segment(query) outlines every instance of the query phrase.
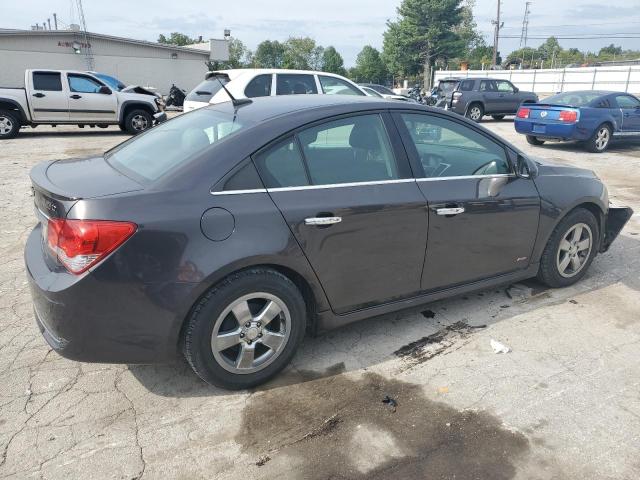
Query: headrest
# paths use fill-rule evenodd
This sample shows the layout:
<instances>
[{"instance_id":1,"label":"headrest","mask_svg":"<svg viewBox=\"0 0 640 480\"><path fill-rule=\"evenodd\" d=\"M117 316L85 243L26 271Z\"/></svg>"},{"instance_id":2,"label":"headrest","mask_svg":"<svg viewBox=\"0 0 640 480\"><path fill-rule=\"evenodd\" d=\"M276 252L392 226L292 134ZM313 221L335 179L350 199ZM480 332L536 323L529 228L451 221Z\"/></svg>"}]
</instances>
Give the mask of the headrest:
<instances>
[{"instance_id":1,"label":"headrest","mask_svg":"<svg viewBox=\"0 0 640 480\"><path fill-rule=\"evenodd\" d=\"M374 123L372 122L361 120L355 124L350 134L349 143L354 148L369 150L379 150L380 144Z\"/></svg>"}]
</instances>

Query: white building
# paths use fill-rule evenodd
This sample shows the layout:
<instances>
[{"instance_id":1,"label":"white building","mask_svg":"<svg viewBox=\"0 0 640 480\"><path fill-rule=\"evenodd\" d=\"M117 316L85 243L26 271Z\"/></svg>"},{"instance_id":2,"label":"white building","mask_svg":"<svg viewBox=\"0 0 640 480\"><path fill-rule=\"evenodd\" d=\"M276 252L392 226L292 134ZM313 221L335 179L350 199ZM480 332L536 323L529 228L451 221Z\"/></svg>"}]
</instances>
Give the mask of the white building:
<instances>
[{"instance_id":1,"label":"white building","mask_svg":"<svg viewBox=\"0 0 640 480\"><path fill-rule=\"evenodd\" d=\"M95 71L116 77L127 85L136 85L153 87L163 94L167 94L173 83L188 91L202 81L208 69L206 63L210 58L210 50L179 47L94 33L87 33L86 40L83 32L60 30L12 30L0 29L0 86L22 87L24 82L24 70L40 68L88 71L86 55L89 45Z\"/></svg>"}]
</instances>

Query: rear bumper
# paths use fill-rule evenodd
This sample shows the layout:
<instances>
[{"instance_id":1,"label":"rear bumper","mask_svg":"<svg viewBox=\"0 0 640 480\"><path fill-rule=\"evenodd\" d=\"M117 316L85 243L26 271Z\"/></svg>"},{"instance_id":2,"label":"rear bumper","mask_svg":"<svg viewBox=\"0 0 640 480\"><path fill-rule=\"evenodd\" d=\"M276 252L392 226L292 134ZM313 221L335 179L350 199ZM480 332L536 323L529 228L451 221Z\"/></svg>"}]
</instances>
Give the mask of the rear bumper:
<instances>
[{"instance_id":1,"label":"rear bumper","mask_svg":"<svg viewBox=\"0 0 640 480\"><path fill-rule=\"evenodd\" d=\"M514 124L515 130L519 133L534 136L541 139L547 139L567 141L582 141L587 140L594 134L591 130L581 127L579 123L568 124L564 123L557 123L545 122L528 119L520 119L516 117Z\"/></svg>"},{"instance_id":2,"label":"rear bumper","mask_svg":"<svg viewBox=\"0 0 640 480\"><path fill-rule=\"evenodd\" d=\"M633 210L629 207L610 207L605 220L605 228L603 240L600 248L600 252L606 252L633 214Z\"/></svg>"},{"instance_id":3,"label":"rear bumper","mask_svg":"<svg viewBox=\"0 0 640 480\"><path fill-rule=\"evenodd\" d=\"M102 273L90 272L77 276L51 267L43 255L40 224L29 235L25 248L25 259L27 275L33 301L36 322L47 343L62 356L77 361L115 363L156 363L172 361L178 353L179 322L176 314L158 302L159 297L169 297L168 303L176 300L176 285L151 285L137 284L131 280L117 281L115 277L104 272L116 268L113 255L96 268Z\"/></svg>"}]
</instances>

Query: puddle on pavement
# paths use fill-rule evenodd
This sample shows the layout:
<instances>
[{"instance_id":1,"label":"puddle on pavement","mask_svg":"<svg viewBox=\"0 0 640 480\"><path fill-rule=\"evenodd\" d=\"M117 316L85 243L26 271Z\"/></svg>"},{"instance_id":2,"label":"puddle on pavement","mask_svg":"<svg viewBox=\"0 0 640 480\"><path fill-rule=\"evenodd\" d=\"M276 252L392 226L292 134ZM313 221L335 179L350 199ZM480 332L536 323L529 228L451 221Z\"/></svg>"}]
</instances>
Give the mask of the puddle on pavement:
<instances>
[{"instance_id":1,"label":"puddle on pavement","mask_svg":"<svg viewBox=\"0 0 640 480\"><path fill-rule=\"evenodd\" d=\"M523 434L506 429L498 418L486 412L459 411L445 404L428 399L420 386L366 372L360 378L350 378L346 375L336 375L285 387L257 391L250 396L241 418L241 427L235 441L254 458L253 463L260 464L260 478L280 478L285 471L287 478L322 479L386 479L393 478L466 479L489 478L493 480L510 479L515 476L516 464L530 449L529 441ZM387 396L398 402L395 411L382 401Z\"/></svg>"}]
</instances>

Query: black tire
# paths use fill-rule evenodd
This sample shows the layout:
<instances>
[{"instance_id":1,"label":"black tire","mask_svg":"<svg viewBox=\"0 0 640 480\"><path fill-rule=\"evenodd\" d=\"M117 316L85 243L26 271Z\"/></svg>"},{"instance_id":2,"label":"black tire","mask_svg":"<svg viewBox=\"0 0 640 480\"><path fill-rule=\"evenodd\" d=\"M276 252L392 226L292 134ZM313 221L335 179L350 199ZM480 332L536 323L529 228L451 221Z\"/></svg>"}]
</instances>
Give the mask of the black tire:
<instances>
[{"instance_id":1,"label":"black tire","mask_svg":"<svg viewBox=\"0 0 640 480\"><path fill-rule=\"evenodd\" d=\"M492 115L492 118L497 121L503 120L505 117L505 115Z\"/></svg>"},{"instance_id":2,"label":"black tire","mask_svg":"<svg viewBox=\"0 0 640 480\"><path fill-rule=\"evenodd\" d=\"M306 306L302 295L293 282L279 272L264 268L254 268L233 274L211 289L196 305L187 321L184 332L183 345L184 355L196 374L206 382L219 387L236 390L250 388L263 383L275 376L288 364L295 353L304 335L306 327ZM222 322L237 320L236 316L230 313L224 317L225 310L243 297L254 294L258 295L263 293L276 297L285 305L290 317L288 324L289 334L278 354L274 354L273 360L259 370L251 373L235 373L227 369L234 369L230 362L224 367L213 353L212 342L214 327L220 318L226 318ZM249 331L237 345L239 358L248 341ZM256 348L260 340L256 339L254 347ZM238 326L233 329L239 328L244 330L242 325ZM226 357L220 357L224 364Z\"/></svg>"},{"instance_id":3,"label":"black tire","mask_svg":"<svg viewBox=\"0 0 640 480\"><path fill-rule=\"evenodd\" d=\"M465 116L475 122L480 123L484 115L484 109L482 104L476 102L471 104L467 109Z\"/></svg>"},{"instance_id":4,"label":"black tire","mask_svg":"<svg viewBox=\"0 0 640 480\"><path fill-rule=\"evenodd\" d=\"M607 150L611 142L612 136L612 130L610 124L604 123L597 128L591 138L584 143L585 148L590 152L595 153L601 153Z\"/></svg>"},{"instance_id":5,"label":"black tire","mask_svg":"<svg viewBox=\"0 0 640 480\"><path fill-rule=\"evenodd\" d=\"M553 288L557 288L569 286L579 281L585 274L596 255L599 248L599 231L598 222L593 213L586 209L582 208L576 208L568 214L560 222L556 227L548 241L541 258L538 279L545 284ZM562 274L559 267L560 259L564 258L560 251L562 242L566 235L570 233L573 228L579 225L587 225L591 233L591 242L590 249L582 261L582 265L577 272L568 276Z\"/></svg>"},{"instance_id":6,"label":"black tire","mask_svg":"<svg viewBox=\"0 0 640 480\"><path fill-rule=\"evenodd\" d=\"M14 138L19 132L21 125L20 120L17 114L12 111L0 110L0 139L7 139Z\"/></svg>"},{"instance_id":7,"label":"black tire","mask_svg":"<svg viewBox=\"0 0 640 480\"><path fill-rule=\"evenodd\" d=\"M153 118L147 111L140 109L136 109L138 110L133 110L126 115L124 123L124 127L127 132L134 135L141 133L147 130L153 126Z\"/></svg>"},{"instance_id":8,"label":"black tire","mask_svg":"<svg viewBox=\"0 0 640 480\"><path fill-rule=\"evenodd\" d=\"M124 124L122 123L118 125L120 130L124 132L128 131L127 130Z\"/></svg>"},{"instance_id":9,"label":"black tire","mask_svg":"<svg viewBox=\"0 0 640 480\"><path fill-rule=\"evenodd\" d=\"M537 137L531 135L527 135L526 138L527 142L531 145L538 146L542 145L546 142L545 141L540 139Z\"/></svg>"}]
</instances>

